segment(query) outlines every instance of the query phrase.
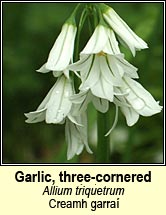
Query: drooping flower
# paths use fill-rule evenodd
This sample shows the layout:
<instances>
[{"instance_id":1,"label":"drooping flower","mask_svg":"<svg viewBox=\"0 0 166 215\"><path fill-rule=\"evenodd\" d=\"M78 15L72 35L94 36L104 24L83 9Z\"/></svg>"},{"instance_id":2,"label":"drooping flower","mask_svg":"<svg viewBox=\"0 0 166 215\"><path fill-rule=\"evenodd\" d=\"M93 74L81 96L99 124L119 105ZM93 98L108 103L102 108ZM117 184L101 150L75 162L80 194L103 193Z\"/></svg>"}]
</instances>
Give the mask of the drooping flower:
<instances>
[{"instance_id":1,"label":"drooping flower","mask_svg":"<svg viewBox=\"0 0 166 215\"><path fill-rule=\"evenodd\" d=\"M119 46L113 31L102 23L99 23L91 37L84 48L80 54L80 60L73 64L69 65L68 69L75 71L80 71L80 75L82 83L79 88L81 92L90 90L92 94L96 97L107 100L111 102L113 101L114 93L114 86L121 86L122 80L124 73L130 77L134 78L138 78L137 69L126 61L123 54L120 53Z\"/></svg>"},{"instance_id":2,"label":"drooping flower","mask_svg":"<svg viewBox=\"0 0 166 215\"><path fill-rule=\"evenodd\" d=\"M63 123L63 122L65 118L69 113L71 109L72 103L69 98L69 96L73 94L73 88L71 80L62 75L63 76L59 77L57 81L51 89L45 98L39 106L36 111L31 112L24 115L28 118L26 121L28 123L33 123L40 122L44 120L48 123L55 123L53 124Z\"/></svg>"},{"instance_id":3,"label":"drooping flower","mask_svg":"<svg viewBox=\"0 0 166 215\"><path fill-rule=\"evenodd\" d=\"M81 52L81 54L97 54L101 52L109 54L115 54L113 55L120 54L120 50L114 33L113 30L112 30L106 26L102 24L98 24L98 25L95 29L94 33L93 33L85 47Z\"/></svg>"},{"instance_id":4,"label":"drooping flower","mask_svg":"<svg viewBox=\"0 0 166 215\"><path fill-rule=\"evenodd\" d=\"M65 131L66 141L68 145L67 154L67 158L69 159L73 158L73 157L76 153L77 155L81 153L84 147L85 147L88 152L92 153L88 145L87 130L87 123L85 111L83 114L78 113L74 115L73 113L76 113L75 108L76 105L72 105L72 103L70 99L70 97L74 92L71 80L66 78L65 76L62 76L58 78L58 79L36 111L31 112L24 115L28 118L26 121L28 123L35 123L40 122L45 120L47 122L45 123L64 124L65 122Z\"/></svg>"},{"instance_id":5,"label":"drooping flower","mask_svg":"<svg viewBox=\"0 0 166 215\"><path fill-rule=\"evenodd\" d=\"M120 38L123 42L131 51L134 57L135 55L136 50L139 50L148 48L148 46L146 42L145 42L132 31L131 29L121 18L112 8L104 4L99 4L103 14L103 16L105 20L115 32Z\"/></svg>"},{"instance_id":6,"label":"drooping flower","mask_svg":"<svg viewBox=\"0 0 166 215\"><path fill-rule=\"evenodd\" d=\"M122 112L125 116L127 123L128 127L133 125L138 121L139 117L139 115L146 116L151 116L157 113L161 112L162 108L155 100L152 96L141 84L134 80L130 78L125 76L124 78L123 76L123 86L119 88L115 88L117 89L115 91L122 95L116 95L114 98L114 102L118 107L119 105Z\"/></svg>"},{"instance_id":7,"label":"drooping flower","mask_svg":"<svg viewBox=\"0 0 166 215\"><path fill-rule=\"evenodd\" d=\"M63 26L61 32L55 42L50 52L46 63L38 70L37 71L42 73L46 73L50 71L62 71L66 69L66 68L72 60L73 56L74 47L74 43L76 35L77 29L75 22L70 20L70 22L66 22ZM55 72L54 72L55 74L57 73Z\"/></svg>"},{"instance_id":8,"label":"drooping flower","mask_svg":"<svg viewBox=\"0 0 166 215\"><path fill-rule=\"evenodd\" d=\"M93 153L89 147L88 143L87 126L87 117L86 112L83 113L76 117L77 122L81 124L81 126L79 125L74 123L68 119L66 119L65 129L65 133L66 141L68 145L67 154L67 159L70 160L75 154L78 155L83 151L84 148L84 146L87 151L87 152L91 154Z\"/></svg>"},{"instance_id":9,"label":"drooping flower","mask_svg":"<svg viewBox=\"0 0 166 215\"><path fill-rule=\"evenodd\" d=\"M82 82L79 88L81 92L82 91L85 91L90 90L93 95L100 98L105 99L111 102L113 101L114 93L114 86L121 86L124 73L130 77L134 78L138 78L137 69L126 61L125 60L121 54L116 56L112 55L108 55L103 53L98 53L100 54L93 54L89 55L81 54L80 59L79 61L69 66L69 69L76 71L80 71L81 80Z\"/></svg>"}]
</instances>

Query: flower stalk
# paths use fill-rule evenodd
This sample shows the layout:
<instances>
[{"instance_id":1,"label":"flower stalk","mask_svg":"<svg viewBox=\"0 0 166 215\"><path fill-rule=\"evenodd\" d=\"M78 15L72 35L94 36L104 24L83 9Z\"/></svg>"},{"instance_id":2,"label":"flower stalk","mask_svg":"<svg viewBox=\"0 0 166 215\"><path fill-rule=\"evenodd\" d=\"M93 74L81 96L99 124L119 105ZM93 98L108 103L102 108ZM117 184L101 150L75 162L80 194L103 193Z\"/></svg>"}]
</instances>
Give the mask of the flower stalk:
<instances>
[{"instance_id":1,"label":"flower stalk","mask_svg":"<svg viewBox=\"0 0 166 215\"><path fill-rule=\"evenodd\" d=\"M102 113L98 111L97 114L97 134L98 140L97 144L96 161L98 163L109 163L110 147L110 137L105 135L109 128L109 111L106 113L102 114Z\"/></svg>"}]
</instances>

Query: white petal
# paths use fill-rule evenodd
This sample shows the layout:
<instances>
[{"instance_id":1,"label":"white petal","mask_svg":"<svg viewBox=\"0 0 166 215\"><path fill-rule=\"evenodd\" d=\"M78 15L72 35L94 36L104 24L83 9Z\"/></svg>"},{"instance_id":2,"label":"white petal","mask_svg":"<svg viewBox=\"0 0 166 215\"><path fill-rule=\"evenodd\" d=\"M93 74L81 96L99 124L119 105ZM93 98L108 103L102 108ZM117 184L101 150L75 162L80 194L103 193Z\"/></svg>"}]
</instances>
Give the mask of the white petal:
<instances>
[{"instance_id":1,"label":"white petal","mask_svg":"<svg viewBox=\"0 0 166 215\"><path fill-rule=\"evenodd\" d=\"M114 120L113 124L111 128L105 135L106 136L110 135L111 133L115 128L117 124L118 120L118 114L119 110L118 112L118 107L116 104L115 108L116 106L116 111Z\"/></svg>"},{"instance_id":2,"label":"white petal","mask_svg":"<svg viewBox=\"0 0 166 215\"><path fill-rule=\"evenodd\" d=\"M77 126L77 129L78 127L80 133L81 139L83 142L87 152L91 154L93 153L88 144L88 140L87 127L87 122L88 124L87 119L87 113L85 112L83 113L79 116L80 123L84 126L83 127Z\"/></svg>"},{"instance_id":3,"label":"white petal","mask_svg":"<svg viewBox=\"0 0 166 215\"><path fill-rule=\"evenodd\" d=\"M45 111L46 109L45 108L40 110L36 111L23 114L28 118L25 122L30 123L35 123L39 122L44 121L45 117Z\"/></svg>"},{"instance_id":4,"label":"white petal","mask_svg":"<svg viewBox=\"0 0 166 215\"><path fill-rule=\"evenodd\" d=\"M121 76L117 69L118 68L115 68L113 60L114 59L113 56L109 56L107 55L106 57L102 56L99 58L100 64L100 71L102 74L102 75L106 81L110 83L112 85L117 86L121 86L122 82Z\"/></svg>"},{"instance_id":5,"label":"white petal","mask_svg":"<svg viewBox=\"0 0 166 215\"><path fill-rule=\"evenodd\" d=\"M126 97L122 95L120 96L115 96L114 99L114 103L118 106L120 106L120 108L126 119L127 125L130 126L134 125L138 120L139 119L139 115L133 108L126 98ZM116 92L120 93L118 94L123 94L123 93L122 89L120 89L116 88L115 91ZM124 87L124 91L126 90Z\"/></svg>"},{"instance_id":6,"label":"white petal","mask_svg":"<svg viewBox=\"0 0 166 215\"><path fill-rule=\"evenodd\" d=\"M65 77L69 79L69 71L70 70L66 69L62 71L53 71L53 76L56 77L60 77L62 74L66 76Z\"/></svg>"},{"instance_id":7,"label":"white petal","mask_svg":"<svg viewBox=\"0 0 166 215\"><path fill-rule=\"evenodd\" d=\"M90 66L92 61L93 55L80 55L80 60L72 64L71 64L67 67L69 70L76 71L82 71L84 68L85 70ZM85 68L86 66L86 69Z\"/></svg>"},{"instance_id":8,"label":"white petal","mask_svg":"<svg viewBox=\"0 0 166 215\"><path fill-rule=\"evenodd\" d=\"M84 126L78 122L77 123L77 118L70 113L68 115L68 119L73 123L76 125L80 126Z\"/></svg>"},{"instance_id":9,"label":"white petal","mask_svg":"<svg viewBox=\"0 0 166 215\"><path fill-rule=\"evenodd\" d=\"M80 92L80 93L75 95L69 98L73 98L71 99L72 103L75 103L72 106L71 112L73 116L78 116L84 112L85 112L88 106L89 102L91 102L92 98L92 94L88 91L84 91L86 92Z\"/></svg>"},{"instance_id":10,"label":"white petal","mask_svg":"<svg viewBox=\"0 0 166 215\"><path fill-rule=\"evenodd\" d=\"M79 138L76 127L76 125L71 122L67 118L65 128L65 133L66 141L68 145L67 150L67 159L69 160L73 158L75 154L80 153L83 149L84 145L81 143L80 142L78 138Z\"/></svg>"},{"instance_id":11,"label":"white petal","mask_svg":"<svg viewBox=\"0 0 166 215\"><path fill-rule=\"evenodd\" d=\"M38 107L36 111L30 112L24 115L29 118L25 121L28 123L31 123L40 122L44 120L45 118L46 104L47 104L49 100L53 90L55 86L55 84L50 90L42 102Z\"/></svg>"},{"instance_id":12,"label":"white petal","mask_svg":"<svg viewBox=\"0 0 166 215\"><path fill-rule=\"evenodd\" d=\"M125 79L126 83L130 88L131 89L130 93L126 96L127 99L135 110L140 114L144 116L150 116L157 113L161 112L162 107L160 106L159 106L158 102L156 102L152 96L147 90L143 88L143 86L134 80L131 79L126 77Z\"/></svg>"},{"instance_id":13,"label":"white petal","mask_svg":"<svg viewBox=\"0 0 166 215\"><path fill-rule=\"evenodd\" d=\"M113 101L117 106L121 107L125 106L123 107L131 107L131 105L127 103L125 103L122 101L118 99L114 96L114 100Z\"/></svg>"},{"instance_id":14,"label":"white petal","mask_svg":"<svg viewBox=\"0 0 166 215\"><path fill-rule=\"evenodd\" d=\"M92 54L101 52L104 48L106 43L107 43L108 39L108 33L109 35L108 31L109 32L108 28L104 26L99 24L95 29L94 33L93 34L83 50L82 49L81 54Z\"/></svg>"},{"instance_id":15,"label":"white petal","mask_svg":"<svg viewBox=\"0 0 166 215\"><path fill-rule=\"evenodd\" d=\"M72 103L71 102L69 99L69 97L73 92L71 81L62 76L57 80L57 82L54 89L53 90L50 98L46 106L47 110L46 111L46 122L49 123L60 123L67 115L70 111Z\"/></svg>"},{"instance_id":16,"label":"white petal","mask_svg":"<svg viewBox=\"0 0 166 215\"><path fill-rule=\"evenodd\" d=\"M119 36L126 44L129 48L134 56L135 56L135 51L138 50L148 48L147 44L131 30L129 27L119 16L111 7L108 11L103 14L104 18L107 22Z\"/></svg>"},{"instance_id":17,"label":"white petal","mask_svg":"<svg viewBox=\"0 0 166 215\"><path fill-rule=\"evenodd\" d=\"M63 71L53 71L53 76L56 77L60 77L63 73Z\"/></svg>"},{"instance_id":18,"label":"white petal","mask_svg":"<svg viewBox=\"0 0 166 215\"><path fill-rule=\"evenodd\" d=\"M132 108L123 106L124 107L120 107L122 112L124 115L126 119L127 124L128 126L132 126L137 122L139 118L139 114Z\"/></svg>"},{"instance_id":19,"label":"white petal","mask_svg":"<svg viewBox=\"0 0 166 215\"><path fill-rule=\"evenodd\" d=\"M74 42L76 34L77 29L74 25L64 24L62 28L62 30L54 44L53 47L50 52L49 55L46 65L46 69L52 70L55 71L60 71L65 69L69 64L70 60L71 60L74 48Z\"/></svg>"},{"instance_id":20,"label":"white petal","mask_svg":"<svg viewBox=\"0 0 166 215\"><path fill-rule=\"evenodd\" d=\"M84 73L83 75L83 72L81 72L81 78L83 82L79 88L79 89L83 91L84 90L86 90L90 88L95 85L98 81L100 76L100 72L99 61L97 56L95 56L94 59L95 60L91 62L91 65L89 69L86 73L86 78ZM86 79L86 80L83 79L87 78Z\"/></svg>"},{"instance_id":21,"label":"white petal","mask_svg":"<svg viewBox=\"0 0 166 215\"><path fill-rule=\"evenodd\" d=\"M47 73L51 70L46 69L46 62L43 66L42 64L42 67L35 71L42 73Z\"/></svg>"},{"instance_id":22,"label":"white petal","mask_svg":"<svg viewBox=\"0 0 166 215\"><path fill-rule=\"evenodd\" d=\"M77 117L77 121L81 124L83 124L83 128L81 125L81 127L77 125L72 123L71 121L67 119L66 121L65 132L66 140L68 145L67 156L68 160L72 158L75 154L79 155L82 151L85 145L87 152L92 153L91 149L89 147L87 140L87 118L86 114L82 114L84 115Z\"/></svg>"},{"instance_id":23,"label":"white petal","mask_svg":"<svg viewBox=\"0 0 166 215\"><path fill-rule=\"evenodd\" d=\"M91 88L92 94L98 97L109 100L111 103L113 100L113 85L112 85L105 80L103 80L105 79L101 76L96 84Z\"/></svg>"},{"instance_id":24,"label":"white petal","mask_svg":"<svg viewBox=\"0 0 166 215\"><path fill-rule=\"evenodd\" d=\"M76 74L82 81L84 83L86 80L90 70L91 70L92 67L95 59L95 56L93 55L80 55L80 60L73 64L70 64L68 67L68 69L74 71ZM81 74L79 76L77 72L80 71ZM88 86L87 89L89 88Z\"/></svg>"},{"instance_id":25,"label":"white petal","mask_svg":"<svg viewBox=\"0 0 166 215\"><path fill-rule=\"evenodd\" d=\"M79 94L75 94L71 96L70 97L70 101L71 99L72 103L77 104L83 103L87 96L88 91L83 91L81 92L77 93Z\"/></svg>"},{"instance_id":26,"label":"white petal","mask_svg":"<svg viewBox=\"0 0 166 215\"><path fill-rule=\"evenodd\" d=\"M123 87L120 88L114 87L114 101L113 101L116 105L122 107L120 106L131 107L130 103L126 100L125 96L128 95L129 91L130 93L130 89L125 87L127 86L124 84Z\"/></svg>"},{"instance_id":27,"label":"white petal","mask_svg":"<svg viewBox=\"0 0 166 215\"><path fill-rule=\"evenodd\" d=\"M95 105L96 110L101 111L99 112L106 113L108 111L109 107L109 103L106 99L102 99L95 96L94 96L92 100L94 107Z\"/></svg>"},{"instance_id":28,"label":"white petal","mask_svg":"<svg viewBox=\"0 0 166 215\"><path fill-rule=\"evenodd\" d=\"M69 70L67 69L66 68L63 72L66 78L69 79L70 78L69 75Z\"/></svg>"},{"instance_id":29,"label":"white petal","mask_svg":"<svg viewBox=\"0 0 166 215\"><path fill-rule=\"evenodd\" d=\"M103 50L103 52L109 54L113 55L113 54L117 55L115 54L120 54L120 50L119 48L118 41L117 41L114 33L113 30L109 29L108 34L109 39L108 40Z\"/></svg>"},{"instance_id":30,"label":"white petal","mask_svg":"<svg viewBox=\"0 0 166 215\"><path fill-rule=\"evenodd\" d=\"M115 63L118 65L119 73L122 68L126 76L127 75L128 77L135 78L133 79L139 78L137 71L138 69L131 64L127 61L125 60L123 55L116 55L116 57L114 57Z\"/></svg>"},{"instance_id":31,"label":"white petal","mask_svg":"<svg viewBox=\"0 0 166 215\"><path fill-rule=\"evenodd\" d=\"M37 110L40 110L45 108L47 103L48 103L49 100L54 89L56 85L56 83L55 83L46 96L42 102L38 107Z\"/></svg>"}]
</instances>

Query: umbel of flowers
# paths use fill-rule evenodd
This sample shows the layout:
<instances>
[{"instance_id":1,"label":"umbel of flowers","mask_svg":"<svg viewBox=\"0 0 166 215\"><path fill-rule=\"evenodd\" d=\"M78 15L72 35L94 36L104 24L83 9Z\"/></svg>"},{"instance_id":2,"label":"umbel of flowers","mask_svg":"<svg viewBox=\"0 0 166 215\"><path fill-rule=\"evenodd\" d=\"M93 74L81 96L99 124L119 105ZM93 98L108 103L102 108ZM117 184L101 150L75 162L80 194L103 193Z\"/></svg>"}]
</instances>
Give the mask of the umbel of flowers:
<instances>
[{"instance_id":1,"label":"umbel of flowers","mask_svg":"<svg viewBox=\"0 0 166 215\"><path fill-rule=\"evenodd\" d=\"M133 126L138 120L140 115L145 116L150 116L160 112L162 108L159 104L143 86L135 80L139 78L136 67L127 62L124 55L121 51L119 45L119 41L135 55L137 50L145 49L149 46L138 36L130 28L112 8L102 3L92 4L78 4L74 11L64 25L49 54L47 61L37 72L46 73L52 71L55 78L55 83L39 106L36 111L30 112L25 114L27 123L35 123L43 121L47 123L60 124L65 124L65 135L68 146L67 155L67 159L71 159L75 154L79 155L85 147L88 153L93 153L88 144L87 113L87 107L91 101L98 112L105 113L109 110L109 103L115 104L116 108L116 117L115 121L117 121L118 109L120 109L124 115L128 126ZM80 34L84 24L88 19L89 14L93 15L93 32L82 51L78 54L78 45L81 39ZM74 76L78 76L81 84L77 90L75 85ZM77 17L77 12L82 9L82 14L80 18ZM80 58L74 63L75 56ZM106 135L109 135L113 128L111 128Z\"/></svg>"}]
</instances>

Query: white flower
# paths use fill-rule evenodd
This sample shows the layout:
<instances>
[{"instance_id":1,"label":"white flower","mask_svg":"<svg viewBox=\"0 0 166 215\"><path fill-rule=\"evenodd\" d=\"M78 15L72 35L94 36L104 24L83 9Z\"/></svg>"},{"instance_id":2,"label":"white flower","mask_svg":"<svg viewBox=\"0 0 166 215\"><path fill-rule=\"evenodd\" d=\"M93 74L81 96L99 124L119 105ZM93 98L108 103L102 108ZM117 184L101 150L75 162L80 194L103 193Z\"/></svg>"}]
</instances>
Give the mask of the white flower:
<instances>
[{"instance_id":1,"label":"white flower","mask_svg":"<svg viewBox=\"0 0 166 215\"><path fill-rule=\"evenodd\" d=\"M64 76L60 76L54 85L36 111L25 114L25 115L28 119L25 121L28 123L35 123L40 122L45 120L47 124L48 123L61 124L65 123L65 131L66 141L68 145L67 154L67 158L69 159L73 158L73 157L76 153L77 155L81 153L84 147L86 148L87 152L92 153L92 152L88 145L87 130L87 121L85 112L81 114L77 112L77 108L75 111L75 107L78 105L73 105L70 99L70 96L73 95L74 91L72 84L70 79L68 79ZM76 115L73 114L76 113Z\"/></svg>"},{"instance_id":2,"label":"white flower","mask_svg":"<svg viewBox=\"0 0 166 215\"><path fill-rule=\"evenodd\" d=\"M88 144L87 129L87 116L85 112L84 113L77 117L76 117L78 124L79 122L82 126L76 124L72 122L68 119L66 119L65 129L65 133L66 141L68 145L67 154L67 158L68 160L72 159L75 154L79 155L82 151L84 147L86 148L87 152L91 154L92 153L91 149L90 149Z\"/></svg>"},{"instance_id":3,"label":"white flower","mask_svg":"<svg viewBox=\"0 0 166 215\"><path fill-rule=\"evenodd\" d=\"M61 32L55 42L49 54L47 62L38 70L36 71L43 73L49 72L50 70L53 71L62 71L66 69L66 68L72 60L74 48L74 43L77 29L76 25L66 22L63 26Z\"/></svg>"},{"instance_id":4,"label":"white flower","mask_svg":"<svg viewBox=\"0 0 166 215\"><path fill-rule=\"evenodd\" d=\"M109 54L120 54L119 46L114 33L111 29L101 24L99 24L95 29L95 30L93 34L89 40L85 47L81 52L81 54L97 54L101 52L103 52Z\"/></svg>"},{"instance_id":5,"label":"white flower","mask_svg":"<svg viewBox=\"0 0 166 215\"><path fill-rule=\"evenodd\" d=\"M130 49L134 57L135 55L136 50L139 50L148 48L148 46L146 42L145 42L132 31L129 27L120 17L113 9L109 7L104 4L100 4L102 5L101 7L103 14L103 16L105 20L116 33L127 47Z\"/></svg>"},{"instance_id":6,"label":"white flower","mask_svg":"<svg viewBox=\"0 0 166 215\"><path fill-rule=\"evenodd\" d=\"M81 92L90 90L93 96L110 101L111 103L113 100L114 93L113 86L121 86L124 73L130 77L134 78L138 78L137 69L126 61L123 54L121 54L119 49L118 44L113 31L106 26L100 23L95 29L93 34L80 54L80 60L73 64L69 65L68 69L72 70L76 72L80 71L81 80L82 82L79 88Z\"/></svg>"},{"instance_id":7,"label":"white flower","mask_svg":"<svg viewBox=\"0 0 166 215\"><path fill-rule=\"evenodd\" d=\"M83 91L91 90L91 93L95 96L104 99L108 100L111 102L113 101L114 93L113 87L116 86L121 86L124 73L130 77L134 78L138 78L137 72L137 68L136 68L123 59L123 55L120 54L115 56L113 55L108 55L104 53L100 52L102 53L92 55L88 55L82 54L80 57L80 61L77 62L69 66L69 69L75 71L80 71L81 78L82 82L79 89Z\"/></svg>"},{"instance_id":8,"label":"white flower","mask_svg":"<svg viewBox=\"0 0 166 215\"><path fill-rule=\"evenodd\" d=\"M33 123L40 122L44 120L48 123L55 123L55 124L59 123L63 123L65 118L69 113L71 109L72 103L69 98L73 93L73 87L70 79L68 79L64 76L60 76L57 81L51 89L45 98L37 109L38 110L25 114L25 115L28 119L25 121L28 123Z\"/></svg>"},{"instance_id":9,"label":"white flower","mask_svg":"<svg viewBox=\"0 0 166 215\"><path fill-rule=\"evenodd\" d=\"M162 108L159 104L159 103L155 101L151 94L140 84L134 80L128 77L123 77L124 82L123 87L117 88L116 91L117 92L122 95L120 95L115 97L114 99L114 103L119 106L120 106L121 110L125 116L126 117L127 125L130 126L134 125L137 121L139 119L139 115L146 116L150 116L155 114L161 112Z\"/></svg>"}]
</instances>

